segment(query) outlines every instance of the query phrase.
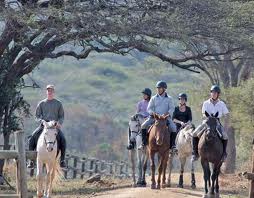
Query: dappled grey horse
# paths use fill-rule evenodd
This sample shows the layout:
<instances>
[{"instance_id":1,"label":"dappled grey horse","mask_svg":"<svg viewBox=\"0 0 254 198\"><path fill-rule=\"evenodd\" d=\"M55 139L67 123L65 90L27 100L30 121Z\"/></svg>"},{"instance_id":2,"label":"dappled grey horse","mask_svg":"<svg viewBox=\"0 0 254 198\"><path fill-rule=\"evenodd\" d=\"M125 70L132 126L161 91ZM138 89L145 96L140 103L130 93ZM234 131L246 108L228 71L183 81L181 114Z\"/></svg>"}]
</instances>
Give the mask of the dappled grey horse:
<instances>
[{"instance_id":1,"label":"dappled grey horse","mask_svg":"<svg viewBox=\"0 0 254 198\"><path fill-rule=\"evenodd\" d=\"M130 150L132 169L133 184L134 188L136 186L141 187L146 186L145 173L146 175L147 163L148 155L147 146L143 147L142 145L141 126L145 119L141 114L137 114L133 116L132 116L130 121L129 122L129 126L130 140L135 143L135 145L134 149ZM135 171L136 169L136 161L137 159L138 171L138 180L136 184L136 181Z\"/></svg>"},{"instance_id":2,"label":"dappled grey horse","mask_svg":"<svg viewBox=\"0 0 254 198\"><path fill-rule=\"evenodd\" d=\"M183 177L184 169L187 158L191 156L192 154L192 132L193 132L195 128L193 124L187 124L184 128L179 131L176 140L176 145L178 152L178 157L180 161L180 167L181 165L180 172L178 187L183 188ZM168 166L169 172L168 176L167 185L169 188L171 185L171 172L172 170L174 153L170 153L169 158ZM191 160L191 186L193 189L196 188L195 180L194 167L194 161Z\"/></svg>"}]
</instances>

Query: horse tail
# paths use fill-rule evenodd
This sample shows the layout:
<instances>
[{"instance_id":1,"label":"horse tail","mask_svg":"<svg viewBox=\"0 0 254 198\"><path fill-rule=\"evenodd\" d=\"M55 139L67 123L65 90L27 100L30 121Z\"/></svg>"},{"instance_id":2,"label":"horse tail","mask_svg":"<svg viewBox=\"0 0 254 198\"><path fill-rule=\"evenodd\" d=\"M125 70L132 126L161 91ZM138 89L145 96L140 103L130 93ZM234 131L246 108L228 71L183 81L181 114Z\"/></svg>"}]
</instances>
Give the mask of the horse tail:
<instances>
[{"instance_id":1,"label":"horse tail","mask_svg":"<svg viewBox=\"0 0 254 198\"><path fill-rule=\"evenodd\" d=\"M59 184L61 181L65 180L64 173L60 166L60 158L61 154L60 150L57 156L56 156L55 171L55 177L54 182L55 184Z\"/></svg>"}]
</instances>

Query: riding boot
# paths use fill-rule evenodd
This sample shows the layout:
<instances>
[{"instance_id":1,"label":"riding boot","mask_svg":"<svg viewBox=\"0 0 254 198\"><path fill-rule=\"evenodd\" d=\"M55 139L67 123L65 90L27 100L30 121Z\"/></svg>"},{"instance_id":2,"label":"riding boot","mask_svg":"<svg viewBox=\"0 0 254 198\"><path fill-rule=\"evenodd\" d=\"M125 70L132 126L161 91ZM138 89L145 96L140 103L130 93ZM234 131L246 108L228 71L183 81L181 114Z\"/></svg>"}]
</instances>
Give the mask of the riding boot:
<instances>
[{"instance_id":1,"label":"riding boot","mask_svg":"<svg viewBox=\"0 0 254 198\"><path fill-rule=\"evenodd\" d=\"M67 168L67 166L65 161L66 145L66 140L61 130L59 130L58 133L57 137L58 145L59 145L58 147L61 152L60 161L60 167L63 168Z\"/></svg>"},{"instance_id":2,"label":"riding boot","mask_svg":"<svg viewBox=\"0 0 254 198\"><path fill-rule=\"evenodd\" d=\"M170 149L175 148L176 148L175 140L176 140L177 133L173 132L171 132L170 135Z\"/></svg>"},{"instance_id":3,"label":"riding boot","mask_svg":"<svg viewBox=\"0 0 254 198\"><path fill-rule=\"evenodd\" d=\"M38 140L43 130L43 126L42 124L33 132L28 141L29 146L29 150L32 151L36 150ZM34 160L30 160L30 162L28 164L27 168L32 168L30 169L34 168L34 164L35 164Z\"/></svg>"},{"instance_id":4,"label":"riding boot","mask_svg":"<svg viewBox=\"0 0 254 198\"><path fill-rule=\"evenodd\" d=\"M127 150L131 150L134 149L134 144L130 139L127 147Z\"/></svg>"},{"instance_id":5,"label":"riding boot","mask_svg":"<svg viewBox=\"0 0 254 198\"><path fill-rule=\"evenodd\" d=\"M141 130L142 138L142 146L146 146L147 144L147 129L143 129Z\"/></svg>"},{"instance_id":6,"label":"riding boot","mask_svg":"<svg viewBox=\"0 0 254 198\"><path fill-rule=\"evenodd\" d=\"M228 140L222 140L223 146L223 151L222 162L225 162L227 157L227 151L226 151Z\"/></svg>"},{"instance_id":7,"label":"riding boot","mask_svg":"<svg viewBox=\"0 0 254 198\"><path fill-rule=\"evenodd\" d=\"M170 148L172 152L173 153L177 153L176 144L175 143L177 135L177 133L175 132L171 132L170 135Z\"/></svg>"},{"instance_id":8,"label":"riding boot","mask_svg":"<svg viewBox=\"0 0 254 198\"><path fill-rule=\"evenodd\" d=\"M192 156L192 160L194 161L198 160L199 156L198 149L199 138L197 137L193 137L192 141L193 145L192 143L193 147Z\"/></svg>"}]
</instances>

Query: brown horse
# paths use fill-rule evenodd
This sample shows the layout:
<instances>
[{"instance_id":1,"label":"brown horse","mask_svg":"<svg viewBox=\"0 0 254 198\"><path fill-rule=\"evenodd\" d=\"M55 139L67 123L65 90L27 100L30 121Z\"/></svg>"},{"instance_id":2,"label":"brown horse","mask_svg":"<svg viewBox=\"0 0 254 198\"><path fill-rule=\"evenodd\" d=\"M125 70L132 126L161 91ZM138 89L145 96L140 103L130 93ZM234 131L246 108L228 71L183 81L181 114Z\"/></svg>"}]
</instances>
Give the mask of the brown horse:
<instances>
[{"instance_id":1,"label":"brown horse","mask_svg":"<svg viewBox=\"0 0 254 198\"><path fill-rule=\"evenodd\" d=\"M218 112L214 115L210 115L206 112L205 112L207 119L206 123L207 127L206 131L203 133L200 139L198 147L200 156L201 156L201 164L203 169L204 175L205 189L205 193L204 197L219 197L219 186L218 177L220 172L220 168L222 164L223 148L222 142L218 135L217 126L219 123L217 116L218 116ZM211 163L213 168L212 175L211 174L210 170L209 163ZM209 186L209 194L208 192L208 188L207 183ZM212 186L211 184L210 179L211 177L212 182Z\"/></svg>"},{"instance_id":2,"label":"brown horse","mask_svg":"<svg viewBox=\"0 0 254 198\"><path fill-rule=\"evenodd\" d=\"M152 176L151 180L152 184L151 185L151 189L155 189L156 188L155 175L155 164L154 157L157 152L158 154L159 163L158 172L157 189L160 189L161 179L161 174L162 176L162 188L166 188L166 173L167 163L169 155L170 139L170 133L168 132L167 121L168 116L161 116L157 114L154 114L155 123L154 124L150 129L149 136L148 147L151 166Z\"/></svg>"}]
</instances>

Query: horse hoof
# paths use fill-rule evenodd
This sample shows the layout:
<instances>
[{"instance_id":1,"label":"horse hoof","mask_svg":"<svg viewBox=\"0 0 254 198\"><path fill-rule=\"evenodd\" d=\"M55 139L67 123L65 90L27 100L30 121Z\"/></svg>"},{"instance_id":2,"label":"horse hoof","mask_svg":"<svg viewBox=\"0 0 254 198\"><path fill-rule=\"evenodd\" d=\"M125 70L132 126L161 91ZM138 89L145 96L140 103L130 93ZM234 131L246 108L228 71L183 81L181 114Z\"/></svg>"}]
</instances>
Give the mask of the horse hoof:
<instances>
[{"instance_id":1,"label":"horse hoof","mask_svg":"<svg viewBox=\"0 0 254 198\"><path fill-rule=\"evenodd\" d=\"M179 188L183 188L183 184L178 184L177 187Z\"/></svg>"},{"instance_id":2,"label":"horse hoof","mask_svg":"<svg viewBox=\"0 0 254 198\"><path fill-rule=\"evenodd\" d=\"M142 187L146 187L147 184L146 181L142 181L141 183Z\"/></svg>"},{"instance_id":3,"label":"horse hoof","mask_svg":"<svg viewBox=\"0 0 254 198\"><path fill-rule=\"evenodd\" d=\"M170 188L171 187L171 183L167 183L166 186L166 187Z\"/></svg>"},{"instance_id":4,"label":"horse hoof","mask_svg":"<svg viewBox=\"0 0 254 198\"><path fill-rule=\"evenodd\" d=\"M168 186L166 184L162 184L162 188L166 188Z\"/></svg>"},{"instance_id":5,"label":"horse hoof","mask_svg":"<svg viewBox=\"0 0 254 198\"><path fill-rule=\"evenodd\" d=\"M151 189L156 189L156 185L155 184L151 184Z\"/></svg>"},{"instance_id":6,"label":"horse hoof","mask_svg":"<svg viewBox=\"0 0 254 198\"><path fill-rule=\"evenodd\" d=\"M136 185L138 187L142 187L142 182L140 181L138 181Z\"/></svg>"},{"instance_id":7,"label":"horse hoof","mask_svg":"<svg viewBox=\"0 0 254 198\"><path fill-rule=\"evenodd\" d=\"M132 184L132 187L135 188L137 187L137 184Z\"/></svg>"},{"instance_id":8,"label":"horse hoof","mask_svg":"<svg viewBox=\"0 0 254 198\"><path fill-rule=\"evenodd\" d=\"M156 188L157 189L159 190L161 188L159 183Z\"/></svg>"},{"instance_id":9,"label":"horse hoof","mask_svg":"<svg viewBox=\"0 0 254 198\"><path fill-rule=\"evenodd\" d=\"M192 189L196 189L196 185L194 184L192 184L191 187Z\"/></svg>"}]
</instances>

